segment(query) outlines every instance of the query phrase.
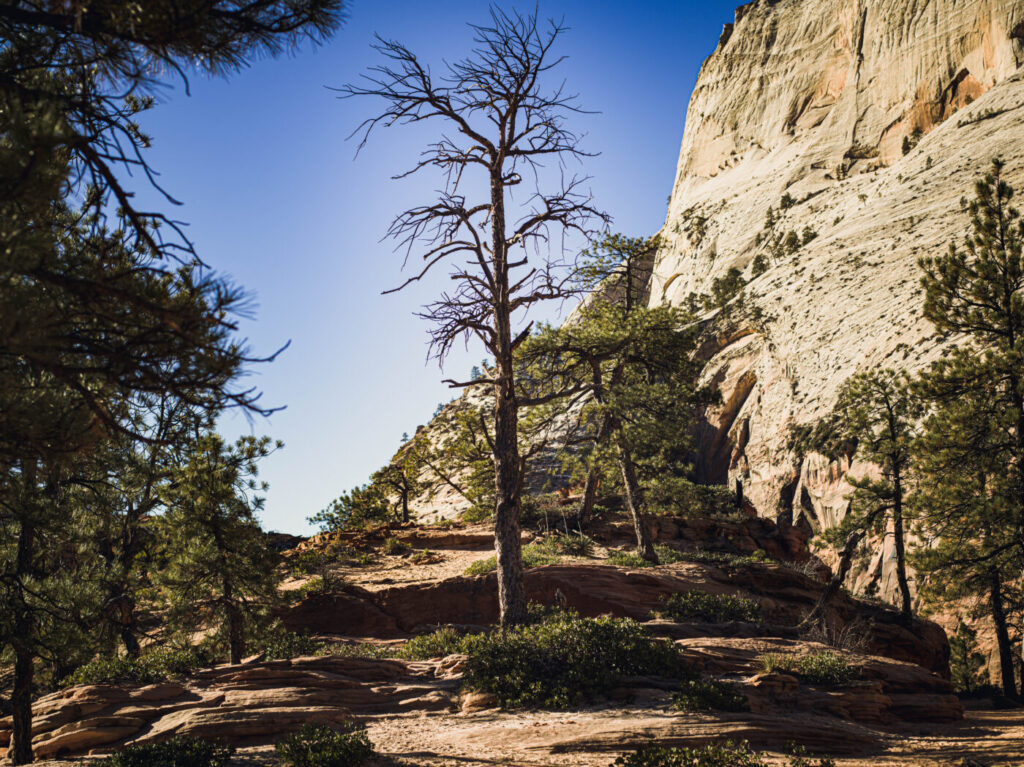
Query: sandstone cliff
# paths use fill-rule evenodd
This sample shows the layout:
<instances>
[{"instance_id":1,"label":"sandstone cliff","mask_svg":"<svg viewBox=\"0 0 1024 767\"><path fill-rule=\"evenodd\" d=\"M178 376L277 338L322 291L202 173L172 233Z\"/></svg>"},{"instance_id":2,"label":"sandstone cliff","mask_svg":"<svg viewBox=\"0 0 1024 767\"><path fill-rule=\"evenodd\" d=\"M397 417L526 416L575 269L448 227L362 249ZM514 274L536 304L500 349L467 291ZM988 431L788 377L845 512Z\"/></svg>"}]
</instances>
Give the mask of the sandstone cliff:
<instances>
[{"instance_id":1,"label":"sandstone cliff","mask_svg":"<svg viewBox=\"0 0 1024 767\"><path fill-rule=\"evenodd\" d=\"M739 8L703 67L690 102L674 188L651 283L651 302L681 303L735 266L747 277L743 312L713 351L707 375L721 387L724 405L708 416L702 437L701 465L706 481L742 483L745 495L763 516L805 518L816 528L833 524L846 510L843 469L812 456L800 465L786 445L790 425L813 421L833 404L838 386L853 372L875 366L919 367L942 353L931 326L920 317L919 256L939 253L967 230L960 202L996 155L1007 160L1008 181L1024 189L1024 16L1023 0L759 0ZM760 252L769 269L755 278L752 262ZM799 249L774 247L795 231ZM778 221L765 225L770 205Z\"/></svg>"}]
</instances>

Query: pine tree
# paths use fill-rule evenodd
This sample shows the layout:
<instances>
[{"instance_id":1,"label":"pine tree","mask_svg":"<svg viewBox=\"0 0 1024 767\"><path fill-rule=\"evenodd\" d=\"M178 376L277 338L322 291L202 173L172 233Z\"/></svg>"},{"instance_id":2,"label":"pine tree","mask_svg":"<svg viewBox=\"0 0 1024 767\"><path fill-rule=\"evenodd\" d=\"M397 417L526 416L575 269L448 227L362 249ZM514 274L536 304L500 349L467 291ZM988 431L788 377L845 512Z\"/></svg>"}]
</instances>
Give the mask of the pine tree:
<instances>
[{"instance_id":1,"label":"pine tree","mask_svg":"<svg viewBox=\"0 0 1024 767\"><path fill-rule=\"evenodd\" d=\"M167 598L170 624L186 634L213 627L226 644L231 664L240 663L245 654L247 630L253 629L255 622L265 617L277 598L276 560L268 546L256 515L264 500L255 494L266 490L266 484L257 482L257 462L282 445L267 438L242 437L229 447L218 434L206 433L198 435L184 464L174 473L166 494L167 510L161 520L162 540L166 564L158 576Z\"/></svg>"},{"instance_id":2,"label":"pine tree","mask_svg":"<svg viewBox=\"0 0 1024 767\"><path fill-rule=\"evenodd\" d=\"M342 493L326 507L307 519L309 523L315 525L325 532L334 532L344 530L358 529L370 524L379 524L387 521L390 511L387 500L380 487L367 483Z\"/></svg>"},{"instance_id":3,"label":"pine tree","mask_svg":"<svg viewBox=\"0 0 1024 767\"><path fill-rule=\"evenodd\" d=\"M103 562L102 585L105 595L100 643L105 652L115 653L119 643L128 655L136 657L140 654L140 592L146 590L152 570L155 538L153 520L162 512L166 485L178 467L198 415L183 403L165 395L156 397L137 397L133 402L133 431L145 433L145 442L123 433L116 433L97 446L82 477L84 501L94 511L93 538L96 550Z\"/></svg>"},{"instance_id":4,"label":"pine tree","mask_svg":"<svg viewBox=\"0 0 1024 767\"><path fill-rule=\"evenodd\" d=\"M642 480L644 466L656 466L656 474L672 473L670 465L686 452L687 440L697 406L704 395L697 388L700 365L694 359L696 334L690 317L678 309L665 306L649 308L643 303L647 272L656 241L610 234L587 250L579 276L582 285L598 289L561 328L545 328L524 352L546 361L552 375L562 377L567 392L585 392L589 398L576 412L578 419L590 425L589 458L580 516L582 521L588 519L603 466L612 457L620 476L637 537L638 553L649 561L658 561L644 521L648 505Z\"/></svg>"},{"instance_id":5,"label":"pine tree","mask_svg":"<svg viewBox=\"0 0 1024 767\"><path fill-rule=\"evenodd\" d=\"M127 605L115 549L100 558L95 544L114 543L113 519L103 519L96 488L82 492L82 482L112 473L93 459L125 456L105 440L145 438L148 427L137 417L140 400L162 397L207 413L231 404L260 413L255 390L234 388L234 380L252 358L234 338L233 314L243 296L199 262L175 221L159 213L142 211L122 182L132 173L153 178L144 153L149 143L136 118L154 102L148 93L163 73L195 69L223 73L242 66L250 55L278 53L308 39L320 40L340 22L340 0L300 0L296 2L91 2L40 3L15 0L0 6L0 275L0 594L3 649L14 654L12 763L32 762L30 697L37 659L53 659L51 637L58 631L85 636L100 623L113 598ZM93 601L85 592L102 579L107 577L107 600ZM159 225L182 236L165 241ZM86 531L93 548L81 542Z\"/></svg>"},{"instance_id":6,"label":"pine tree","mask_svg":"<svg viewBox=\"0 0 1024 767\"><path fill-rule=\"evenodd\" d=\"M855 374L842 385L832 412L803 440L801 447L834 456L858 457L881 468L881 479L875 481L869 477L846 477L854 489L850 497L850 508L840 524L826 532L826 537L834 544L853 542L843 548L851 556L866 533L886 534L888 523L892 524L901 612L906 621L912 617L912 599L907 576L906 529L912 444L916 426L923 414L923 407L911 391L911 381L906 374L890 369L878 369Z\"/></svg>"},{"instance_id":7,"label":"pine tree","mask_svg":"<svg viewBox=\"0 0 1024 767\"><path fill-rule=\"evenodd\" d=\"M969 694L985 687L988 681L984 673L985 659L983 655L977 651L977 631L961 618L958 622L956 631L949 637L950 653L951 680L956 691Z\"/></svg>"},{"instance_id":8,"label":"pine tree","mask_svg":"<svg viewBox=\"0 0 1024 767\"><path fill-rule=\"evenodd\" d=\"M0 133L30 145L27 153L0 158L0 197L25 199L32 192L40 158L60 155L72 169L66 192L82 193L91 188L92 213L121 208L128 238L169 258L179 257L182 246L194 256L181 226L171 217L141 209L124 181L130 175L156 179L144 153L151 143L137 122L137 113L153 103L152 92L169 79L193 71L223 75L243 67L251 59L290 51L307 41L322 42L343 20L342 0L148 0L142 4L131 0L44 2L9 0L0 5L0 37L4 42L0 57ZM155 224L178 234L178 242L165 242ZM172 199L154 182L157 191Z\"/></svg>"},{"instance_id":9,"label":"pine tree","mask_svg":"<svg viewBox=\"0 0 1024 767\"><path fill-rule=\"evenodd\" d=\"M1002 178L1003 162L995 160L989 173L975 184L976 198L968 204L972 230L961 247L952 243L946 256L923 259L924 314L940 333L965 339L922 374L917 390L932 408L916 451L921 478L922 534L933 540L933 548L921 552L920 567L935 592L968 590L987 597L996 631L1004 693L1018 695L1008 628L1008 588L1024 570L1024 365L1024 224L1012 203L1014 191Z\"/></svg>"}]
</instances>

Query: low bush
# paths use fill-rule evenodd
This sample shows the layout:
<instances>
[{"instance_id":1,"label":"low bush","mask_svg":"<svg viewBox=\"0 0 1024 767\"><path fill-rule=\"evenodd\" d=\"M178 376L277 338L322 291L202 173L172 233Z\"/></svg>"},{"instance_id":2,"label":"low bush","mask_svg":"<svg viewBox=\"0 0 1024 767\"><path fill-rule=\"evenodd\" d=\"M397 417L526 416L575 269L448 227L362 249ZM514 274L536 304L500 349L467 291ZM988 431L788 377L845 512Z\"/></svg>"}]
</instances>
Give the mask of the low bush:
<instances>
[{"instance_id":1,"label":"low bush","mask_svg":"<svg viewBox=\"0 0 1024 767\"><path fill-rule=\"evenodd\" d=\"M729 740L697 748L669 748L653 745L645 746L633 753L619 758L614 762L612 767L765 767L765 762L762 754L751 750L746 742L736 744Z\"/></svg>"},{"instance_id":2,"label":"low bush","mask_svg":"<svg viewBox=\"0 0 1024 767\"><path fill-rule=\"evenodd\" d=\"M141 745L128 745L105 762L110 767L225 767L236 749L201 739L175 737L163 742Z\"/></svg>"},{"instance_id":3,"label":"low bush","mask_svg":"<svg viewBox=\"0 0 1024 767\"><path fill-rule=\"evenodd\" d=\"M842 656L835 652L824 651L802 656L775 654L767 654L760 657L761 667L766 671L783 671L794 675L807 683L831 686L842 686L848 684L856 678L856 672Z\"/></svg>"},{"instance_id":4,"label":"low bush","mask_svg":"<svg viewBox=\"0 0 1024 767\"><path fill-rule=\"evenodd\" d=\"M436 564L445 561L445 557L438 552L433 552L428 549L424 549L411 555L409 559L413 564L422 565Z\"/></svg>"},{"instance_id":5,"label":"low bush","mask_svg":"<svg viewBox=\"0 0 1024 767\"><path fill-rule=\"evenodd\" d=\"M339 643L329 646L328 655L352 658L364 658L373 659L392 658L396 656L397 650L393 646L377 644L368 642L358 643Z\"/></svg>"},{"instance_id":6,"label":"low bush","mask_svg":"<svg viewBox=\"0 0 1024 767\"><path fill-rule=\"evenodd\" d=\"M773 561L761 548L748 555L740 555L721 552L713 552L701 550L685 555L690 561L705 562L727 567L744 567L767 564Z\"/></svg>"},{"instance_id":7,"label":"low bush","mask_svg":"<svg viewBox=\"0 0 1024 767\"><path fill-rule=\"evenodd\" d=\"M788 749L791 753L788 763L788 767L836 767L834 760L828 757L822 757L815 759L807 756L806 747L791 745Z\"/></svg>"},{"instance_id":8,"label":"low bush","mask_svg":"<svg viewBox=\"0 0 1024 767\"><path fill-rule=\"evenodd\" d=\"M416 636L407 641L395 654L399 657L410 660L422 660L466 652L467 643L466 636L451 627L442 627L432 633Z\"/></svg>"},{"instance_id":9,"label":"low bush","mask_svg":"<svg viewBox=\"0 0 1024 767\"><path fill-rule=\"evenodd\" d=\"M181 649L161 648L144 652L138 659L127 656L97 658L78 668L63 680L62 686L67 687L88 684L119 684L130 683L153 684L190 673L196 669L210 664L211 660L195 649Z\"/></svg>"},{"instance_id":10,"label":"low bush","mask_svg":"<svg viewBox=\"0 0 1024 767\"><path fill-rule=\"evenodd\" d=\"M371 553L361 553L355 552L350 555L347 560L349 565L356 566L367 566L376 564L377 560Z\"/></svg>"},{"instance_id":11,"label":"low bush","mask_svg":"<svg viewBox=\"0 0 1024 767\"><path fill-rule=\"evenodd\" d=\"M595 542L590 537L580 534L560 534L554 536L550 539L553 547L556 553L566 556L585 557L593 557L595 549Z\"/></svg>"},{"instance_id":12,"label":"low bush","mask_svg":"<svg viewBox=\"0 0 1024 767\"><path fill-rule=\"evenodd\" d=\"M538 622L499 633L466 637L463 646L468 655L464 679L468 688L494 694L505 708L544 708L563 709L608 692L622 675L655 675L680 679L694 678L694 671L675 646L652 637L634 620L605 617L594 619L580 618L574 611L553 611Z\"/></svg>"},{"instance_id":13,"label":"low bush","mask_svg":"<svg viewBox=\"0 0 1024 767\"><path fill-rule=\"evenodd\" d=\"M288 598L292 601L300 601L307 597L322 594L329 594L341 587L341 579L331 575L316 575L303 584L298 588L286 592Z\"/></svg>"},{"instance_id":14,"label":"low bush","mask_svg":"<svg viewBox=\"0 0 1024 767\"><path fill-rule=\"evenodd\" d=\"M753 751L747 742L736 743L727 740L697 748L667 748L653 744L643 747L631 754L618 758L610 767L767 767L772 763L766 753ZM795 755L790 757L787 767L835 767L835 763L831 758L823 757L815 760L807 757L804 749L797 749Z\"/></svg>"},{"instance_id":15,"label":"low bush","mask_svg":"<svg viewBox=\"0 0 1024 767\"><path fill-rule=\"evenodd\" d=\"M757 550L749 555L740 555L721 552L715 552L700 550L689 552L681 552L664 545L656 545L655 550L659 558L659 564L674 564L680 562L691 562L708 563L723 567L743 567L760 565L774 562L763 550ZM643 559L633 550L612 552L609 556L607 562L616 565L630 567L650 567L654 564Z\"/></svg>"},{"instance_id":16,"label":"low bush","mask_svg":"<svg viewBox=\"0 0 1024 767\"><path fill-rule=\"evenodd\" d=\"M288 767L356 767L365 763L374 753L372 744L363 726L347 723L336 729L324 724L306 724L298 731L287 736L276 744L276 751Z\"/></svg>"},{"instance_id":17,"label":"low bush","mask_svg":"<svg viewBox=\"0 0 1024 767\"><path fill-rule=\"evenodd\" d=\"M547 545L541 544L530 544L522 548L522 567L529 568L559 563L561 559L560 555L551 551ZM497 567L496 556L472 563L463 573L467 575L479 575L494 571Z\"/></svg>"},{"instance_id":18,"label":"low bush","mask_svg":"<svg viewBox=\"0 0 1024 767\"><path fill-rule=\"evenodd\" d=\"M690 711L711 711L738 712L750 710L746 697L735 684L704 678L684 681L679 690L673 696L673 708Z\"/></svg>"},{"instance_id":19,"label":"low bush","mask_svg":"<svg viewBox=\"0 0 1024 767\"><path fill-rule=\"evenodd\" d=\"M280 630L270 633L262 639L257 648L266 660L275 660L324 654L327 648L327 644L313 639L309 636L284 630Z\"/></svg>"},{"instance_id":20,"label":"low bush","mask_svg":"<svg viewBox=\"0 0 1024 767\"><path fill-rule=\"evenodd\" d=\"M324 567L329 564L333 559L324 552L318 549L311 548L302 551L292 556L286 560L288 568L292 575L305 575L316 574Z\"/></svg>"},{"instance_id":21,"label":"low bush","mask_svg":"<svg viewBox=\"0 0 1024 767\"><path fill-rule=\"evenodd\" d=\"M612 552L607 559L607 563L621 566L639 568L655 566L652 562L644 559L634 550ZM656 545L655 550L659 559L659 564L672 564L688 560L688 555L663 545Z\"/></svg>"},{"instance_id":22,"label":"low bush","mask_svg":"<svg viewBox=\"0 0 1024 767\"><path fill-rule=\"evenodd\" d=\"M413 549L410 544L392 536L385 539L381 546L381 553L388 555L401 555L409 552Z\"/></svg>"},{"instance_id":23,"label":"low bush","mask_svg":"<svg viewBox=\"0 0 1024 767\"><path fill-rule=\"evenodd\" d=\"M714 623L722 623L732 621L757 622L760 618L760 605L755 601L731 595L720 595L695 590L670 595L662 600L662 607L654 612L657 616L677 621L699 620Z\"/></svg>"}]
</instances>

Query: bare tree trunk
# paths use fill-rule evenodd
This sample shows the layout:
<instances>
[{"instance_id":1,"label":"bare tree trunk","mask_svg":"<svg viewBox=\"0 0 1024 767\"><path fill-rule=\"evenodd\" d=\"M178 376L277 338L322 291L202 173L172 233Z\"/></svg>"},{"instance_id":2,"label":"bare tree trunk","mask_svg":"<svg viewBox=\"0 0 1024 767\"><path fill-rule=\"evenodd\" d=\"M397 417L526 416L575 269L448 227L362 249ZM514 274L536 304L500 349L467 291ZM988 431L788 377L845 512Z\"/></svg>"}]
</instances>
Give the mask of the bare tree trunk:
<instances>
[{"instance_id":1,"label":"bare tree trunk","mask_svg":"<svg viewBox=\"0 0 1024 767\"><path fill-rule=\"evenodd\" d=\"M117 635L123 645L128 656L135 658L139 657L141 649L137 636L137 619L135 613L135 601L127 586L124 582L118 582L112 588L112 593L111 601L116 611Z\"/></svg>"},{"instance_id":2,"label":"bare tree trunk","mask_svg":"<svg viewBox=\"0 0 1024 767\"><path fill-rule=\"evenodd\" d=\"M227 607L228 639L229 643L230 663L234 665L240 664L245 653L244 618L238 606L233 600L233 588L229 579L225 578L223 582L224 600Z\"/></svg>"},{"instance_id":3,"label":"bare tree trunk","mask_svg":"<svg viewBox=\"0 0 1024 767\"><path fill-rule=\"evenodd\" d=\"M520 522L521 465L518 444L518 403L516 397L511 322L508 255L505 229L504 184L503 173L504 157L499 154L491 168L491 203L493 271L496 294L493 298L493 333L495 355L494 456L496 500L495 511L495 535L500 623L503 630L524 623L527 617L527 605L523 579Z\"/></svg>"},{"instance_id":4,"label":"bare tree trunk","mask_svg":"<svg viewBox=\"0 0 1024 767\"><path fill-rule=\"evenodd\" d=\"M134 612L134 600L129 598L130 601L126 604L126 608L122 613L122 628L120 633L120 637L125 648L126 652L129 657L138 658L140 654L141 650L140 644L137 637L137 623Z\"/></svg>"},{"instance_id":5,"label":"bare tree trunk","mask_svg":"<svg viewBox=\"0 0 1024 767\"><path fill-rule=\"evenodd\" d=\"M583 525L589 523L593 510L596 498L596 493L600 478L600 474L595 466L591 465L588 471L579 512L580 527L582 532ZM602 419L594 440L594 448L603 445L609 434L612 423L612 419L606 416ZM594 364L592 374L595 395L599 402L604 395L600 364Z\"/></svg>"},{"instance_id":6,"label":"bare tree trunk","mask_svg":"<svg viewBox=\"0 0 1024 767\"><path fill-rule=\"evenodd\" d=\"M596 499L596 493L599 481L599 474L595 466L591 466L588 471L578 512L579 525L581 530L589 523L592 515Z\"/></svg>"},{"instance_id":7,"label":"bare tree trunk","mask_svg":"<svg viewBox=\"0 0 1024 767\"><path fill-rule=\"evenodd\" d=\"M13 765L29 764L33 761L31 693L34 673L34 664L32 654L21 649L16 649L13 689L11 699L13 727L10 755ZM16 626L16 631L25 629L25 625Z\"/></svg>"},{"instance_id":8,"label":"bare tree trunk","mask_svg":"<svg viewBox=\"0 0 1024 767\"><path fill-rule=\"evenodd\" d=\"M498 382L495 386L495 425L494 448L496 500L495 515L495 547L497 563L498 593L501 625L503 629L523 623L527 614L521 554L519 479L519 459L517 439L517 408L512 390L511 369L505 374L498 363Z\"/></svg>"},{"instance_id":9,"label":"bare tree trunk","mask_svg":"<svg viewBox=\"0 0 1024 767\"><path fill-rule=\"evenodd\" d=\"M894 477L894 503L893 514L894 542L896 557L897 579L902 601L901 608L901 616L909 622L912 618L912 602L907 575L902 497L902 483L900 474L898 471Z\"/></svg>"},{"instance_id":10,"label":"bare tree trunk","mask_svg":"<svg viewBox=\"0 0 1024 767\"><path fill-rule=\"evenodd\" d=\"M1009 698L1017 699L1017 692L1012 649L1007 627L1007 622L1003 600L1000 575L996 568L991 568L990 573L990 606L995 627L1000 663L1001 680L1004 694Z\"/></svg>"},{"instance_id":11,"label":"bare tree trunk","mask_svg":"<svg viewBox=\"0 0 1024 767\"><path fill-rule=\"evenodd\" d=\"M13 765L30 764L33 760L32 737L32 687L34 672L34 658L31 650L35 625L34 617L25 601L24 589L20 588L15 598L12 644L15 652L15 662L13 686L11 698L12 718L12 736L9 756ZM21 588L23 580L31 575L34 543L34 527L27 514L20 524L16 558L16 584ZM28 467L25 473L26 486L31 486L34 492L35 477L34 467Z\"/></svg>"},{"instance_id":12,"label":"bare tree trunk","mask_svg":"<svg viewBox=\"0 0 1024 767\"><path fill-rule=\"evenodd\" d=\"M825 588L814 607L799 625L801 629L810 627L821 620L824 616L824 611L828 603L840 589L850 569L854 552L865 535L863 531L855 530L849 534L843 548L836 573Z\"/></svg>"},{"instance_id":13,"label":"bare tree trunk","mask_svg":"<svg viewBox=\"0 0 1024 767\"><path fill-rule=\"evenodd\" d=\"M643 559L657 564L659 560L644 522L644 513L645 509L642 491L639 484L631 454L628 447L620 436L618 445L619 461L625 487L627 505L633 520L637 539L637 551Z\"/></svg>"}]
</instances>

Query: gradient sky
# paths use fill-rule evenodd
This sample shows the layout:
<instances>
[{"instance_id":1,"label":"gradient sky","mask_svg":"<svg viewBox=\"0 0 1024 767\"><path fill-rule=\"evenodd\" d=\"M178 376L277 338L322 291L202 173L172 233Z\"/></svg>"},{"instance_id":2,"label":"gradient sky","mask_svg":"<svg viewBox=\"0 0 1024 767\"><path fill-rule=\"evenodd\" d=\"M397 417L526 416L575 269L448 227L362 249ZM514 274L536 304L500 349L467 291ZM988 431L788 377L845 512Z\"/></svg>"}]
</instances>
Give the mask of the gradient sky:
<instances>
[{"instance_id":1,"label":"gradient sky","mask_svg":"<svg viewBox=\"0 0 1024 767\"><path fill-rule=\"evenodd\" d=\"M443 276L400 294L380 295L400 280L401 257L382 238L393 215L412 204L431 201L432 179L391 181L416 158L430 132L397 128L378 135L358 157L348 135L375 107L370 101L338 101L328 88L353 81L379 58L369 47L375 33L398 40L435 66L468 53L472 37L464 23L487 21L487 5L479 0L352 0L348 21L327 45L286 58L260 62L226 79L192 79L189 96L179 84L163 92L142 125L155 139L149 158L165 188L184 204L171 211L186 223L201 259L255 294L255 318L242 322L242 332L257 353L268 353L290 340L291 346L272 364L259 366L250 380L264 392L264 404L287 407L266 419L227 418L221 427L228 436L251 431L284 440L285 449L265 460L260 473L270 484L263 520L265 528L302 534L311 531L305 520L345 489L362 483L393 454L403 434L428 421L437 404L453 398L436 363L426 359L427 325L412 314L444 285ZM688 99L702 61L713 51L724 23L732 21L736 0L541 0L541 17L563 17L571 28L561 40L560 52L568 56L560 72L585 108L600 112L579 117L574 125L587 134L584 147L602 154L585 162L597 204L614 217L613 229L632 235L651 235L662 225L675 170ZM481 347L457 348L446 363L445 374L461 377L485 355ZM140 200L154 204L154 194L136 179ZM534 8L532 1L504 3L526 12Z\"/></svg>"}]
</instances>

